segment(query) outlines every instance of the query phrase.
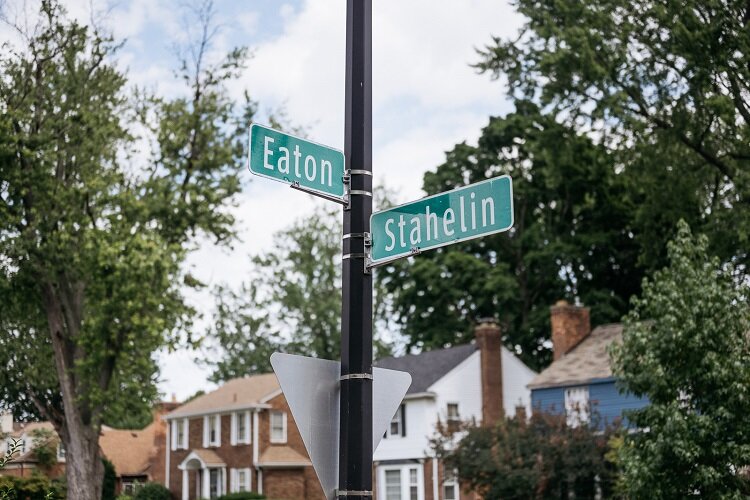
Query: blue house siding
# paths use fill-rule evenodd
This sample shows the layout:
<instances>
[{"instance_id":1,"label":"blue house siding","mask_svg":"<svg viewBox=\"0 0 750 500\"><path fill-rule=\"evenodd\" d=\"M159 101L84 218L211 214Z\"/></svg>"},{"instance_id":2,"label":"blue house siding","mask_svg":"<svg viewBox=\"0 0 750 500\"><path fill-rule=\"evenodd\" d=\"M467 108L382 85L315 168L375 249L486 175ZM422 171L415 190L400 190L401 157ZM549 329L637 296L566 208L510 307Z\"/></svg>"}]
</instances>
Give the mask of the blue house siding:
<instances>
[{"instance_id":1,"label":"blue house siding","mask_svg":"<svg viewBox=\"0 0 750 500\"><path fill-rule=\"evenodd\" d=\"M629 394L621 394L616 386L614 377L594 381L584 384L576 384L565 387L539 388L531 391L532 408L551 413L563 413L565 408L565 388L574 387L589 386L589 400L592 408L592 412L598 414L600 426L612 423L619 419L623 419L623 411L640 408L648 404L648 401Z\"/></svg>"},{"instance_id":2,"label":"blue house siding","mask_svg":"<svg viewBox=\"0 0 750 500\"><path fill-rule=\"evenodd\" d=\"M648 401L629 394L621 394L616 386L614 379L611 378L593 382L589 384L589 398L593 412L597 413L600 419L600 425L610 424L621 418L626 425L627 423L623 417L624 410L637 409L647 405Z\"/></svg>"},{"instance_id":3,"label":"blue house siding","mask_svg":"<svg viewBox=\"0 0 750 500\"><path fill-rule=\"evenodd\" d=\"M560 414L565 411L564 396L564 387L555 387L551 388L532 389L531 393L531 402L533 410L538 410L550 413L556 413Z\"/></svg>"}]
</instances>

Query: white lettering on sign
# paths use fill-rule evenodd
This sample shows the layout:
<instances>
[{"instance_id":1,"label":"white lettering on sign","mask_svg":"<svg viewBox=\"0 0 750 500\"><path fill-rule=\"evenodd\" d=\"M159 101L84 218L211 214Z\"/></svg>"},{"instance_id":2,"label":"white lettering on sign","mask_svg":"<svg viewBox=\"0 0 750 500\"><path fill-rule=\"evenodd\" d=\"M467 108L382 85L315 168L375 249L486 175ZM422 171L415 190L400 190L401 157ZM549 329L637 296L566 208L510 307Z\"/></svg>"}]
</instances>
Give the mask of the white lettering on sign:
<instances>
[{"instance_id":1,"label":"white lettering on sign","mask_svg":"<svg viewBox=\"0 0 750 500\"><path fill-rule=\"evenodd\" d=\"M332 186L333 180L333 166L330 160L322 159L318 160L315 156L301 152L299 145L295 145L292 153L294 166L293 171L294 176L298 179L302 179L303 175L310 182L318 181L322 185ZM264 168L271 170L278 169L279 173L290 174L291 165L290 152L288 148L281 146L276 149L273 145L275 140L267 135L264 139L264 149L263 154L264 164ZM278 158L274 163L274 156Z\"/></svg>"},{"instance_id":2,"label":"white lettering on sign","mask_svg":"<svg viewBox=\"0 0 750 500\"><path fill-rule=\"evenodd\" d=\"M446 237L453 237L460 228L461 233L471 230L477 230L478 223L482 224L480 229L493 226L495 222L495 204L492 197L483 197L479 203L481 207L481 217L477 218L477 203L475 193L470 193L467 201L465 196L460 196L458 200L458 209L446 208L442 214L432 212L430 207L426 206L424 214L416 214L412 215L393 213L393 216L386 219L384 225L386 240L385 251L393 251L396 246L403 248L413 248Z\"/></svg>"}]
</instances>

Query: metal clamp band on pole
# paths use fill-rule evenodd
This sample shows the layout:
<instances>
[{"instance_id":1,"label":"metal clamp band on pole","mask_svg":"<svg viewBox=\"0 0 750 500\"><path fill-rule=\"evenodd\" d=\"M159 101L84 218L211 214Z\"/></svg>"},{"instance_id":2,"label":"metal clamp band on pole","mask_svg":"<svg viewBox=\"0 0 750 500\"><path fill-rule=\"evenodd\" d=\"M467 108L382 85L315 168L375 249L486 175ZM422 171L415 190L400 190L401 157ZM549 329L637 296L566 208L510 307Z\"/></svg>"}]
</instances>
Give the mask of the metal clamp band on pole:
<instances>
[{"instance_id":1,"label":"metal clamp band on pole","mask_svg":"<svg viewBox=\"0 0 750 500\"><path fill-rule=\"evenodd\" d=\"M367 258L370 256L366 253L348 253L350 254L345 254L342 256L342 260L352 259L357 258Z\"/></svg>"},{"instance_id":2,"label":"metal clamp band on pole","mask_svg":"<svg viewBox=\"0 0 750 500\"><path fill-rule=\"evenodd\" d=\"M361 491L351 490L339 490L335 490L335 494L337 497L346 496L368 496L373 497L373 491L367 491L359 490Z\"/></svg>"},{"instance_id":3,"label":"metal clamp band on pole","mask_svg":"<svg viewBox=\"0 0 750 500\"><path fill-rule=\"evenodd\" d=\"M369 237L369 233L365 232L361 232L359 233L352 233L344 234L343 237L344 240L352 238L363 238L367 239Z\"/></svg>"},{"instance_id":4,"label":"metal clamp band on pole","mask_svg":"<svg viewBox=\"0 0 750 500\"><path fill-rule=\"evenodd\" d=\"M371 380L373 379L373 375L368 373L351 373L353 374L349 374L341 376L339 380L341 381L355 379L367 379Z\"/></svg>"},{"instance_id":5,"label":"metal clamp band on pole","mask_svg":"<svg viewBox=\"0 0 750 500\"><path fill-rule=\"evenodd\" d=\"M362 195L370 197L372 197L372 193L370 191L360 190L349 190L349 194L353 194Z\"/></svg>"},{"instance_id":6,"label":"metal clamp band on pole","mask_svg":"<svg viewBox=\"0 0 750 500\"><path fill-rule=\"evenodd\" d=\"M349 174L353 174L371 176L373 175L371 171L360 169L352 169L347 171Z\"/></svg>"}]
</instances>

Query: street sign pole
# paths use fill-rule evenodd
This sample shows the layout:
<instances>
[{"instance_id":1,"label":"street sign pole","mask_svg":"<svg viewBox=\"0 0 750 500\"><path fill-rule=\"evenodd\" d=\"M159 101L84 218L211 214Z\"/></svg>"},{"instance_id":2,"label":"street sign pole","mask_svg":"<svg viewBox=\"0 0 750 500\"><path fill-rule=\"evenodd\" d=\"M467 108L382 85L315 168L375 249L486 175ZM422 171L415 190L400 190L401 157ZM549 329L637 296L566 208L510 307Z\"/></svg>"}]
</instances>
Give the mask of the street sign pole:
<instances>
[{"instance_id":1,"label":"street sign pole","mask_svg":"<svg viewBox=\"0 0 750 500\"><path fill-rule=\"evenodd\" d=\"M372 500L372 387L372 276L366 267L366 252L365 241L370 231L370 218L372 211L372 80L371 62L372 54L372 0L347 0L345 130L344 152L350 180L349 205L344 211L343 219L342 304L340 408L339 467L339 481L336 496L343 499Z\"/></svg>"}]
</instances>

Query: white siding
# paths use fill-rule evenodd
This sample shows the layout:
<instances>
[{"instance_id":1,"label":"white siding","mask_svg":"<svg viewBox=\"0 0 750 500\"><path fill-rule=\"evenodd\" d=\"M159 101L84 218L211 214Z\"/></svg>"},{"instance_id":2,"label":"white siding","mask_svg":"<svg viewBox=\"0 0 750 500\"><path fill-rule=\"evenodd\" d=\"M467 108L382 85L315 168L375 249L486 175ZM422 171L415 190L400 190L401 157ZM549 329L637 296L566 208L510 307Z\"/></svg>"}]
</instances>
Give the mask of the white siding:
<instances>
[{"instance_id":1,"label":"white siding","mask_svg":"<svg viewBox=\"0 0 750 500\"><path fill-rule=\"evenodd\" d=\"M427 389L437 394L436 400L438 413L442 422L446 423L447 403L458 403L459 416L463 421L474 417L480 422L482 414L482 406L480 352L476 351ZM432 416L431 434L433 434L438 414Z\"/></svg>"},{"instance_id":2,"label":"white siding","mask_svg":"<svg viewBox=\"0 0 750 500\"><path fill-rule=\"evenodd\" d=\"M382 439L373 457L374 461L420 458L425 456L425 452L429 447L428 437L433 434L436 411L434 400L426 398L408 399L404 401L406 412L406 436L400 437L391 436Z\"/></svg>"},{"instance_id":3,"label":"white siding","mask_svg":"<svg viewBox=\"0 0 750 500\"><path fill-rule=\"evenodd\" d=\"M507 416L515 415L515 408L520 404L526 408L527 417L531 414L530 390L526 387L537 374L529 368L518 358L511 352L503 347L502 352L503 394L503 405Z\"/></svg>"}]
</instances>

